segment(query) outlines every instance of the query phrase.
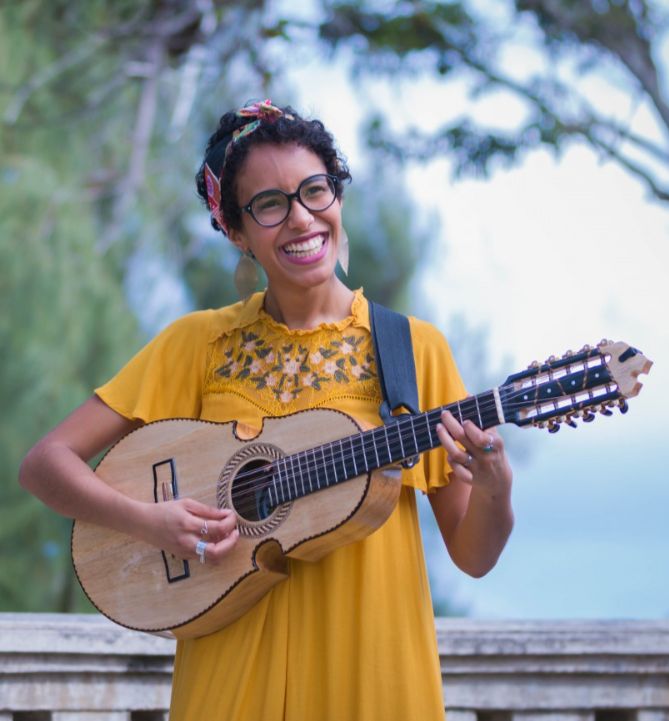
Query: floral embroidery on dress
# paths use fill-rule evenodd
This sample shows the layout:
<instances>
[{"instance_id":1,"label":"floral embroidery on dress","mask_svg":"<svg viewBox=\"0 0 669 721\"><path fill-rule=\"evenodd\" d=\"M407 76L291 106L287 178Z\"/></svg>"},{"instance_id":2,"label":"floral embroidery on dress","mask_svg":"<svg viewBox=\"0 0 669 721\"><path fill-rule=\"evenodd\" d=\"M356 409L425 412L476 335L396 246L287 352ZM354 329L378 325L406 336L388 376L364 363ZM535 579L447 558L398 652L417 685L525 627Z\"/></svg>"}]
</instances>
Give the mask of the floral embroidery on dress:
<instances>
[{"instance_id":1,"label":"floral embroidery on dress","mask_svg":"<svg viewBox=\"0 0 669 721\"><path fill-rule=\"evenodd\" d=\"M215 392L231 391L243 395L278 414L316 405L333 396L347 394L377 397L378 393L376 366L370 334L366 329L354 326L339 330L324 326L309 332L293 333L282 326L265 324L260 319L249 326L236 329L217 341L210 373L209 390Z\"/></svg>"},{"instance_id":2,"label":"floral embroidery on dress","mask_svg":"<svg viewBox=\"0 0 669 721\"><path fill-rule=\"evenodd\" d=\"M241 343L237 348L229 347L224 351L225 362L216 370L218 376L236 381L248 381L259 391L270 389L276 399L283 403L292 402L306 387L320 392L333 383L346 384L356 380L360 381L375 378L374 358L364 346L365 336L347 335L340 340L332 339L314 348L299 342L283 344L276 348L270 347L264 339L255 333L241 330Z\"/></svg>"}]
</instances>

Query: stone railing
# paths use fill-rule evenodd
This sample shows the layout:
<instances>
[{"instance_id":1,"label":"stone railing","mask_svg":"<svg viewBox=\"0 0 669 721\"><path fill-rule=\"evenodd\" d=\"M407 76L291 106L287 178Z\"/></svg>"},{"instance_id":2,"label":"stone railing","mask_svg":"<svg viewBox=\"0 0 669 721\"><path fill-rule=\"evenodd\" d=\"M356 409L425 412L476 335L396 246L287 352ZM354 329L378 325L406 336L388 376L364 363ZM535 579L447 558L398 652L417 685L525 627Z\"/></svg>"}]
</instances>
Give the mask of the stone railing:
<instances>
[{"instance_id":1,"label":"stone railing","mask_svg":"<svg viewBox=\"0 0 669 721\"><path fill-rule=\"evenodd\" d=\"M669 621L648 622L570 621L533 622L438 619L437 624L445 700L449 721L669 721ZM174 643L166 639L127 631L95 615L0 614L0 721L165 721L169 698Z\"/></svg>"}]
</instances>

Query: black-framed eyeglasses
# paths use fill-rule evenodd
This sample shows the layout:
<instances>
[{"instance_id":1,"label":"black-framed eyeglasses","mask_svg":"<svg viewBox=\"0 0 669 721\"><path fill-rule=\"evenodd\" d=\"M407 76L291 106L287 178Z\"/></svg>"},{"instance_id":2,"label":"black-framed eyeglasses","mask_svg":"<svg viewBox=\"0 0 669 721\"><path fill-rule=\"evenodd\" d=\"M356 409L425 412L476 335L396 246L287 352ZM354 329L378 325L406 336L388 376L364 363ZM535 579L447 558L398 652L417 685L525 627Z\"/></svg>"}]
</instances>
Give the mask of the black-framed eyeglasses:
<instances>
[{"instance_id":1,"label":"black-framed eyeglasses","mask_svg":"<svg viewBox=\"0 0 669 721\"><path fill-rule=\"evenodd\" d=\"M306 209L313 212L319 212L328 209L334 202L336 198L336 185L338 181L338 177L328 174L318 174L309 177L302 181L294 193L287 193L278 189L272 189L261 192L254 196L247 205L243 206L242 210L249 213L258 224L264 227L271 227L276 226L284 222L290 213L292 200L296 200Z\"/></svg>"}]
</instances>

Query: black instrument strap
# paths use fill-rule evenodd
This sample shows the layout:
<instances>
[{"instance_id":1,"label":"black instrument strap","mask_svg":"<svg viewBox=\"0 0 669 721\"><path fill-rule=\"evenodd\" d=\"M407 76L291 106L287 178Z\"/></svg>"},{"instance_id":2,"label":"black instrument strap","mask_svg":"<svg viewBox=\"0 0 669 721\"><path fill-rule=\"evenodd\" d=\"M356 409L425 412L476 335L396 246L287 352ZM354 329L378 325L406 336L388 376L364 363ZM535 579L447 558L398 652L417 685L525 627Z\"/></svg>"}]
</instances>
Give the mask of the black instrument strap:
<instances>
[{"instance_id":1,"label":"black instrument strap","mask_svg":"<svg viewBox=\"0 0 669 721\"><path fill-rule=\"evenodd\" d=\"M415 366L408 318L381 305L369 301L369 310L371 330L375 350L378 372L383 398L380 408L380 415L385 425L398 419L391 413L403 408L413 414L418 414L419 408Z\"/></svg>"}]
</instances>

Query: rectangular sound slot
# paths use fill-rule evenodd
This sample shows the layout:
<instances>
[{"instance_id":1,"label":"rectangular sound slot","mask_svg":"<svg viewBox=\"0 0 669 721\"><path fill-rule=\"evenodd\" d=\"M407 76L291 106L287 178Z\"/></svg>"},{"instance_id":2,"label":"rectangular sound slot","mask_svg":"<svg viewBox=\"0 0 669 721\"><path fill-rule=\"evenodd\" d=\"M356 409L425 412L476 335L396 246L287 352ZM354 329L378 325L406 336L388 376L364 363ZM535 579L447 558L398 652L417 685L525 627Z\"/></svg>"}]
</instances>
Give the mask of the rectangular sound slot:
<instances>
[{"instance_id":1,"label":"rectangular sound slot","mask_svg":"<svg viewBox=\"0 0 669 721\"><path fill-rule=\"evenodd\" d=\"M154 488L154 499L156 503L178 499L178 486L174 459L170 458L166 460L153 464ZM165 567L167 579L169 583L180 581L190 577L189 561L177 558L172 554L161 551Z\"/></svg>"}]
</instances>

